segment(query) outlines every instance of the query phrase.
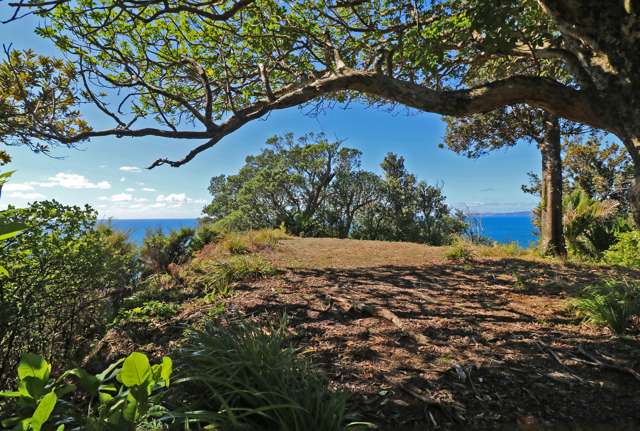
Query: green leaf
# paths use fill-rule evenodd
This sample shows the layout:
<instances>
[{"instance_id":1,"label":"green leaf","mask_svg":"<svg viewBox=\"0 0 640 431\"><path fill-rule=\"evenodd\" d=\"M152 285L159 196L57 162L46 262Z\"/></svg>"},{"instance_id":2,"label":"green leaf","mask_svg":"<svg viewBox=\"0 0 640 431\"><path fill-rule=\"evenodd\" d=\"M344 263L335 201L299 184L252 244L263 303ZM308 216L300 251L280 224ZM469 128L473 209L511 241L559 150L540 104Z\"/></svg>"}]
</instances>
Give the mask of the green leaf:
<instances>
[{"instance_id":1,"label":"green leaf","mask_svg":"<svg viewBox=\"0 0 640 431\"><path fill-rule=\"evenodd\" d=\"M96 376L101 382L106 380L111 377L110 375L124 360L124 358L118 360L107 367L103 372L96 375Z\"/></svg>"},{"instance_id":2,"label":"green leaf","mask_svg":"<svg viewBox=\"0 0 640 431\"><path fill-rule=\"evenodd\" d=\"M127 397L127 402L126 406L123 411L123 416L127 421L133 422L136 420L137 412L138 402L131 392Z\"/></svg>"},{"instance_id":3,"label":"green leaf","mask_svg":"<svg viewBox=\"0 0 640 431\"><path fill-rule=\"evenodd\" d=\"M14 171L10 171L2 173L0 173L0 185L1 185L5 184L15 171L14 169Z\"/></svg>"},{"instance_id":4,"label":"green leaf","mask_svg":"<svg viewBox=\"0 0 640 431\"><path fill-rule=\"evenodd\" d=\"M52 391L45 395L40 402L35 410L31 419L31 428L35 431L39 431L44 424L49 418L57 402L57 398L56 393Z\"/></svg>"},{"instance_id":5,"label":"green leaf","mask_svg":"<svg viewBox=\"0 0 640 431\"><path fill-rule=\"evenodd\" d=\"M121 372L119 374L119 378L122 383L129 388L145 384L151 375L151 368L147 356L139 352L133 352L124 361Z\"/></svg>"},{"instance_id":6,"label":"green leaf","mask_svg":"<svg viewBox=\"0 0 640 431\"><path fill-rule=\"evenodd\" d=\"M81 368L76 368L66 372L63 376L66 375L72 375L78 378L78 383L82 389L92 396L96 395L100 386L100 382L97 377L89 373Z\"/></svg>"},{"instance_id":7,"label":"green leaf","mask_svg":"<svg viewBox=\"0 0 640 431\"><path fill-rule=\"evenodd\" d=\"M45 382L49 379L51 368L50 364L40 356L32 353L27 353L22 355L21 359L18 366L18 376L21 381L29 377L33 377L42 381Z\"/></svg>"},{"instance_id":8,"label":"green leaf","mask_svg":"<svg viewBox=\"0 0 640 431\"><path fill-rule=\"evenodd\" d=\"M162 363L161 376L165 383L166 387L168 387L170 383L170 378L172 374L173 369L173 365L172 361L170 357L165 356L162 360Z\"/></svg>"},{"instance_id":9,"label":"green leaf","mask_svg":"<svg viewBox=\"0 0 640 431\"><path fill-rule=\"evenodd\" d=\"M28 376L19 381L19 391L26 396L37 400L41 397L44 392L44 388L46 382L35 377Z\"/></svg>"},{"instance_id":10,"label":"green leaf","mask_svg":"<svg viewBox=\"0 0 640 431\"><path fill-rule=\"evenodd\" d=\"M15 391L0 391L0 397L7 398L11 398L20 397L23 395L19 392Z\"/></svg>"},{"instance_id":11,"label":"green leaf","mask_svg":"<svg viewBox=\"0 0 640 431\"><path fill-rule=\"evenodd\" d=\"M12 223L0 223L0 240L5 240L15 236L27 228L29 226L23 225L25 224L10 222Z\"/></svg>"}]
</instances>

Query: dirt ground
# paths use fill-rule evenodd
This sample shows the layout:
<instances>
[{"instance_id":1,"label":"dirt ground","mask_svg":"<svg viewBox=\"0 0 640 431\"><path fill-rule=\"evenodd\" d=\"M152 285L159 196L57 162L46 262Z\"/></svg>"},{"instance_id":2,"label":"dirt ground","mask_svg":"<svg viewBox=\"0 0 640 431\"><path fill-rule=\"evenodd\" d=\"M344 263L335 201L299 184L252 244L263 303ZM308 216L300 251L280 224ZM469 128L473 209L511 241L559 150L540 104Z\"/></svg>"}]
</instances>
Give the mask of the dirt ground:
<instances>
[{"instance_id":1,"label":"dirt ground","mask_svg":"<svg viewBox=\"0 0 640 431\"><path fill-rule=\"evenodd\" d=\"M381 430L470 429L538 430L545 429L615 430L640 429L640 380L634 378L633 370L640 370L640 341L637 333L621 339L612 337L607 330L581 324L567 308L567 299L578 289L602 277L639 277L640 274L515 258L479 258L467 264L450 263L442 257L443 249L412 244L326 239L295 239L285 241L265 256L284 272L279 276L237 285L236 294L227 301L227 312L258 316L287 314L296 339L329 376L334 387L352 393L353 409L359 413L358 419L375 423Z\"/></svg>"}]
</instances>

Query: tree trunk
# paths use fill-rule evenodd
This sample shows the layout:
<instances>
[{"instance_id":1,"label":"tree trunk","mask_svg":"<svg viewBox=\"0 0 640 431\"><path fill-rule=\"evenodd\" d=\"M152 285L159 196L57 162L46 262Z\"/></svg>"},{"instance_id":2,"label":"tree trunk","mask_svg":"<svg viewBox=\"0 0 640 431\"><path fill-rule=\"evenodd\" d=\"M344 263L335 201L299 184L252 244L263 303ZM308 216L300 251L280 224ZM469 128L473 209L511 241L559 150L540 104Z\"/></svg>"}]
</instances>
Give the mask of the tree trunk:
<instances>
[{"instance_id":1,"label":"tree trunk","mask_svg":"<svg viewBox=\"0 0 640 431\"><path fill-rule=\"evenodd\" d=\"M632 157L634 169L634 181L630 193L630 205L633 217L637 228L640 229L640 137L631 139L633 146L636 150L635 152L630 151Z\"/></svg>"},{"instance_id":2,"label":"tree trunk","mask_svg":"<svg viewBox=\"0 0 640 431\"><path fill-rule=\"evenodd\" d=\"M544 122L544 139L540 146L543 166L541 196L541 249L544 255L565 256L566 252L563 233L563 215L562 206L563 194L562 190L563 186L561 151L561 141L559 121L557 117L546 114Z\"/></svg>"}]
</instances>

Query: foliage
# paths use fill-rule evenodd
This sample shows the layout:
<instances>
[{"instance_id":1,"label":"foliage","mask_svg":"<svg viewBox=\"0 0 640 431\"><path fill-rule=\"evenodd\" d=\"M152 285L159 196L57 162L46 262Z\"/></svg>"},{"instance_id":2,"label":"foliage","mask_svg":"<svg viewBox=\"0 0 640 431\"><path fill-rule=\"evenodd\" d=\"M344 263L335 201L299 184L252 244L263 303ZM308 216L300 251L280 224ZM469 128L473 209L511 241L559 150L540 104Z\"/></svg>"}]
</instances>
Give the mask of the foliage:
<instances>
[{"instance_id":1,"label":"foliage","mask_svg":"<svg viewBox=\"0 0 640 431\"><path fill-rule=\"evenodd\" d=\"M88 207L65 206L55 201L42 201L22 209L10 207L3 214L4 222L30 225L22 234L6 240L0 250L0 259L8 274L1 275L0 310L0 384L6 384L7 370L16 363L21 352L40 351L54 361L62 363L77 360L102 333L114 314L118 304L137 278L131 249L121 237L104 228L96 228L96 213Z\"/></svg>"},{"instance_id":2,"label":"foliage","mask_svg":"<svg viewBox=\"0 0 640 431\"><path fill-rule=\"evenodd\" d=\"M448 247L444 254L445 258L451 261L461 263L466 263L474 259L475 254L471 247L464 241L458 240Z\"/></svg>"},{"instance_id":3,"label":"foliage","mask_svg":"<svg viewBox=\"0 0 640 431\"><path fill-rule=\"evenodd\" d=\"M219 229L215 227L209 222L204 222L199 225L196 229L190 244L190 247L193 252L197 252L203 249L207 245L216 242L223 236L223 232Z\"/></svg>"},{"instance_id":4,"label":"foliage","mask_svg":"<svg viewBox=\"0 0 640 431\"><path fill-rule=\"evenodd\" d=\"M570 254L575 257L599 260L603 253L613 245L616 239L616 234L631 229L625 219L617 217L618 209L618 203L614 201L599 201L592 199L582 190L577 190L565 197L563 204L564 210L564 235Z\"/></svg>"},{"instance_id":5,"label":"foliage","mask_svg":"<svg viewBox=\"0 0 640 431\"><path fill-rule=\"evenodd\" d=\"M635 269L640 269L640 230L633 230L635 231L623 232L618 233L616 237L616 243L609 248L604 254L604 258L607 263Z\"/></svg>"},{"instance_id":6,"label":"foliage","mask_svg":"<svg viewBox=\"0 0 640 431\"><path fill-rule=\"evenodd\" d=\"M451 243L457 236L465 232L467 226L464 215L459 211L452 212L445 202L445 197L439 187L431 186L422 181L418 181L415 175L409 173L404 166L404 158L389 152L381 165L385 175L380 184L381 192L376 201L365 208L356 217L353 237L361 239L422 242L433 245L442 245Z\"/></svg>"},{"instance_id":7,"label":"foliage","mask_svg":"<svg viewBox=\"0 0 640 431\"><path fill-rule=\"evenodd\" d=\"M619 334L624 333L632 317L640 315L640 282L625 280L621 281L617 280L607 280L600 284L593 285L584 289L582 298L574 301L573 304L579 314L587 321L602 325L608 326L614 333Z\"/></svg>"},{"instance_id":8,"label":"foliage","mask_svg":"<svg viewBox=\"0 0 640 431\"><path fill-rule=\"evenodd\" d=\"M228 258L218 261L207 258L199 258L195 259L181 271L181 276L186 284L194 289L205 292L212 296L227 295L232 283L250 278L264 277L275 274L274 268L265 260L259 256L254 254L248 254L244 255L234 255Z\"/></svg>"},{"instance_id":9,"label":"foliage","mask_svg":"<svg viewBox=\"0 0 640 431\"><path fill-rule=\"evenodd\" d=\"M0 212L0 241L6 240L13 237L17 235L27 227L21 223L9 222L5 221L4 218L5 217L4 212ZM1 195L2 187L6 183L13 173L13 170L8 172L0 173L0 197ZM8 275L7 269L0 265L0 277Z\"/></svg>"},{"instance_id":10,"label":"foliage","mask_svg":"<svg viewBox=\"0 0 640 431\"><path fill-rule=\"evenodd\" d=\"M231 233L226 235L220 245L222 249L227 251L232 254L244 254L248 253L251 247L247 237L239 233Z\"/></svg>"},{"instance_id":11,"label":"foliage","mask_svg":"<svg viewBox=\"0 0 640 431\"><path fill-rule=\"evenodd\" d=\"M3 413L14 414L2 420L2 428L18 430L64 430L66 425L75 429L100 430L133 430L150 415L163 411L162 407L158 405L163 390L169 386L173 369L172 360L168 357L163 358L161 364L151 365L146 355L135 351L127 357L112 364L101 373L93 375L81 368L75 368L64 372L57 378L51 377L51 365L40 356L30 353L23 355L17 369L19 382L18 391L0 392L0 398L7 398L14 403L0 403Z\"/></svg>"},{"instance_id":12,"label":"foliage","mask_svg":"<svg viewBox=\"0 0 640 431\"><path fill-rule=\"evenodd\" d=\"M140 251L140 259L147 274L163 272L168 272L170 264L178 264L186 262L192 256L191 242L195 232L192 228L183 228L179 230L171 230L167 236L159 229L147 233Z\"/></svg>"},{"instance_id":13,"label":"foliage","mask_svg":"<svg viewBox=\"0 0 640 431\"><path fill-rule=\"evenodd\" d=\"M482 256L493 257L517 257L525 255L530 251L521 247L516 241L504 244L498 243L494 243L490 245L483 245L479 247L479 252Z\"/></svg>"},{"instance_id":14,"label":"foliage","mask_svg":"<svg viewBox=\"0 0 640 431\"><path fill-rule=\"evenodd\" d=\"M291 133L283 136L274 136L267 141L267 148L257 155L247 157L244 165L237 175L212 177L209 189L214 199L204 210L216 225L232 231L238 231L278 226L284 224L286 230L296 235L318 235L324 231L324 212L330 196L337 193L336 188L343 186L344 178L352 174L359 164L360 151L342 147L340 142L329 142L324 135L307 134L297 139Z\"/></svg>"},{"instance_id":15,"label":"foliage","mask_svg":"<svg viewBox=\"0 0 640 431\"><path fill-rule=\"evenodd\" d=\"M580 188L592 199L601 201L612 200L619 204L621 212L626 213L630 208L630 190L633 184L633 165L628 153L622 148L618 144L604 141L598 135L592 135L586 140L570 139L565 144L565 177L566 183L565 187L569 192Z\"/></svg>"},{"instance_id":16,"label":"foliage","mask_svg":"<svg viewBox=\"0 0 640 431\"><path fill-rule=\"evenodd\" d=\"M130 323L139 323L148 322L151 318L162 319L166 319L174 316L180 308L180 304L169 302L165 302L157 300L150 300L139 306L120 310L113 322L114 325Z\"/></svg>"},{"instance_id":17,"label":"foliage","mask_svg":"<svg viewBox=\"0 0 640 431\"><path fill-rule=\"evenodd\" d=\"M25 145L37 152L48 153L51 145L59 141L53 137L88 132L90 128L81 117L77 107L80 97L75 85L78 75L73 63L46 56L37 55L32 50L18 51L10 51L5 47L6 58L0 65L0 144L13 145ZM0 151L0 159L5 160L4 153Z\"/></svg>"},{"instance_id":18,"label":"foliage","mask_svg":"<svg viewBox=\"0 0 640 431\"><path fill-rule=\"evenodd\" d=\"M262 327L248 321L223 326L209 320L202 331L191 331L179 356L180 364L178 384L187 395L189 410L185 412L185 416L216 429L251 430L304 430L333 431L343 430L345 425L346 398L344 394L330 391L325 378L313 367L309 361L298 354L296 349L287 345L287 334L284 322L277 326Z\"/></svg>"}]
</instances>

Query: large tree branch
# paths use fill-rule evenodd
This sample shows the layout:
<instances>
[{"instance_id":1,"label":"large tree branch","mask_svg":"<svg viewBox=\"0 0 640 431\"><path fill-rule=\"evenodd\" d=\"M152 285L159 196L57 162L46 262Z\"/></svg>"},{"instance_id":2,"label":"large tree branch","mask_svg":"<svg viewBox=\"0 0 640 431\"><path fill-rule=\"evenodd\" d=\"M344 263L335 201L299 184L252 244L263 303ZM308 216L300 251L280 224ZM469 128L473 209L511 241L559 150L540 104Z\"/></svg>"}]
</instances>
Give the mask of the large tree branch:
<instances>
[{"instance_id":1,"label":"large tree branch","mask_svg":"<svg viewBox=\"0 0 640 431\"><path fill-rule=\"evenodd\" d=\"M191 151L181 160L173 161L166 159L158 159L148 168L152 168L165 164L176 167L186 164L200 153L212 147L223 138L249 122L259 118L272 111L301 105L315 99L342 91L352 91L424 111L451 116L464 116L479 113L485 113L506 105L525 104L543 109L552 114L577 122L613 131L606 114L599 109L596 96L590 92L576 90L549 79L534 77L518 76L465 90L445 91L435 91L416 84L373 72L356 71L347 69L338 74L329 74L324 77L299 86L286 88L275 92L273 99L260 101L237 112L217 129L209 132L209 140Z\"/></svg>"}]
</instances>

